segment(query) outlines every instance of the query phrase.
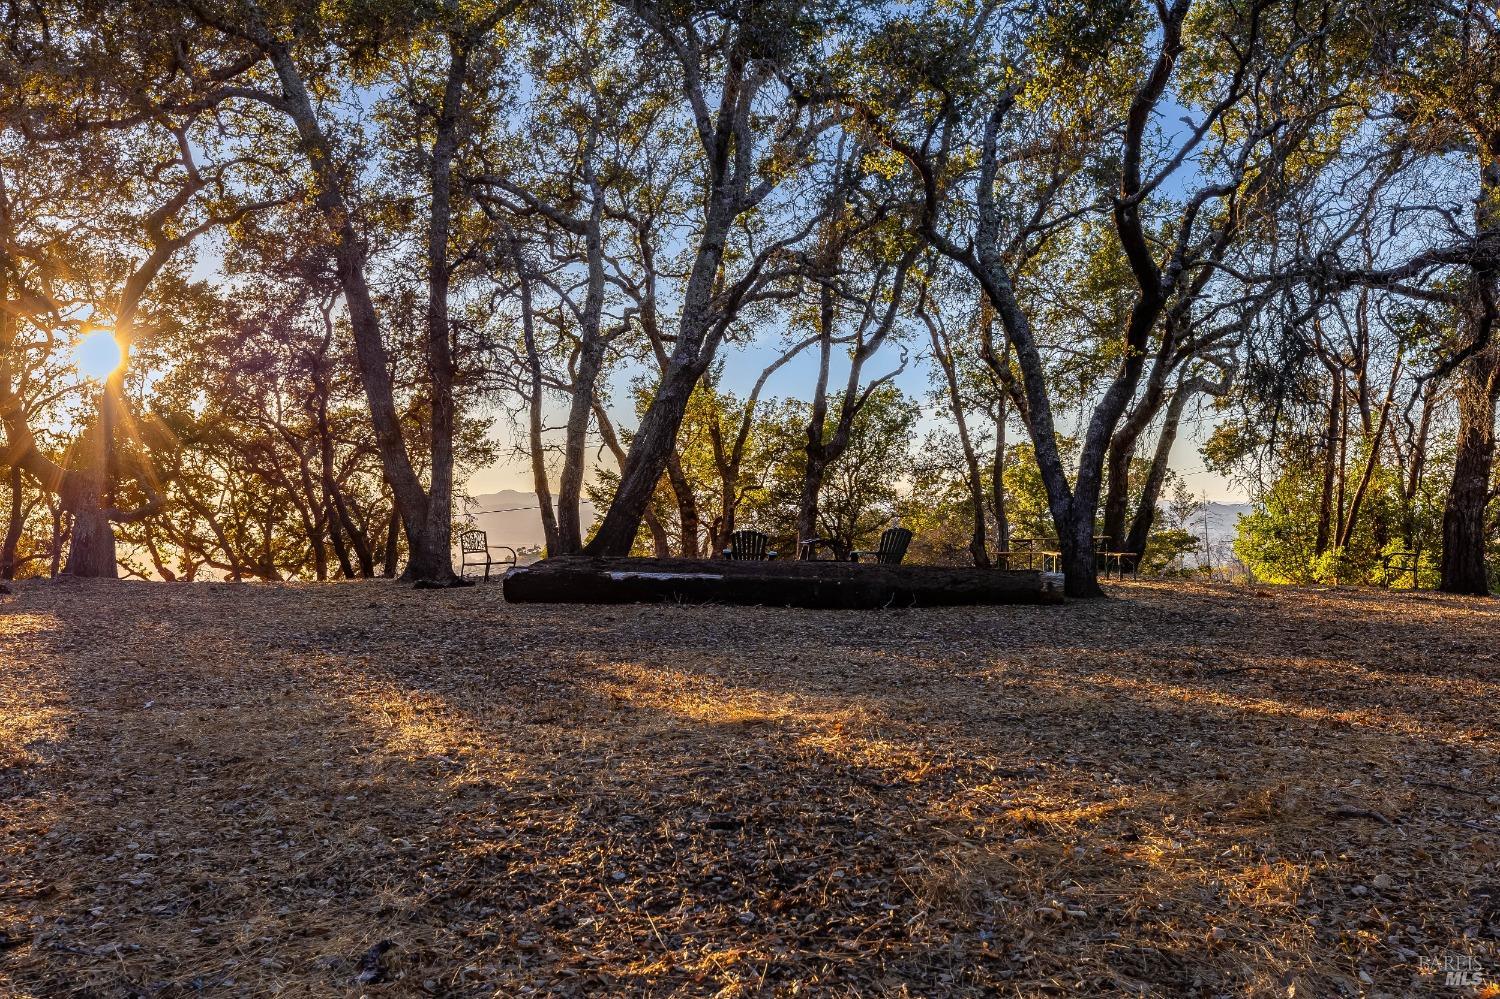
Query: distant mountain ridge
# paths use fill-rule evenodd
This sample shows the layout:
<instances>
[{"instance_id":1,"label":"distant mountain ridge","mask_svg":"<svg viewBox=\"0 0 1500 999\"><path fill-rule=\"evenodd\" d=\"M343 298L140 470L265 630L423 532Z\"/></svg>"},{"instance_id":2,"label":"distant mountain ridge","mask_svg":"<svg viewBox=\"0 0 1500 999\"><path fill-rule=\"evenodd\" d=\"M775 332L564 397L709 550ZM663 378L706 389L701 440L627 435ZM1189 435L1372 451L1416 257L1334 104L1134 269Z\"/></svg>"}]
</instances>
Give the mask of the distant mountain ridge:
<instances>
[{"instance_id":1,"label":"distant mountain ridge","mask_svg":"<svg viewBox=\"0 0 1500 999\"><path fill-rule=\"evenodd\" d=\"M516 548L540 547L545 543L536 493L513 490L502 490L494 493L476 495L460 503L456 512L459 518L472 517L475 526L487 532L489 544L506 545ZM594 505L586 500L582 503L581 516L583 529L587 531L595 517Z\"/></svg>"},{"instance_id":2,"label":"distant mountain ridge","mask_svg":"<svg viewBox=\"0 0 1500 999\"><path fill-rule=\"evenodd\" d=\"M1209 564L1216 566L1230 563L1233 559L1232 544L1237 534L1237 521L1252 511L1254 505L1244 502L1208 502L1205 512L1195 515L1185 527L1207 542L1201 552L1206 555Z\"/></svg>"}]
</instances>

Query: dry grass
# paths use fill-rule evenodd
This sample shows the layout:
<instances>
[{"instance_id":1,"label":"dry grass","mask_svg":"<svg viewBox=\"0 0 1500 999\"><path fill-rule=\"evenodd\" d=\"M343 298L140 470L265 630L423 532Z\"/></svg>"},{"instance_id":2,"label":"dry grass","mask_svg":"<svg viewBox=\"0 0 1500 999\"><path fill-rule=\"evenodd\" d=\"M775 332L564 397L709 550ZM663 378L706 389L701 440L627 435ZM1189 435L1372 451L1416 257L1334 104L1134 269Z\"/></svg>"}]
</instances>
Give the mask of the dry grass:
<instances>
[{"instance_id":1,"label":"dry grass","mask_svg":"<svg viewBox=\"0 0 1500 999\"><path fill-rule=\"evenodd\" d=\"M8 996L963 995L1355 996L1464 995L1430 972L1445 954L1474 956L1500 976L1500 779L1495 728L1500 607L1487 601L1367 593L1120 585L1111 601L1060 607L845 613L724 608L505 606L496 587L421 593L382 583L296 587L59 582L26 584L0 608L0 992Z\"/></svg>"}]
</instances>

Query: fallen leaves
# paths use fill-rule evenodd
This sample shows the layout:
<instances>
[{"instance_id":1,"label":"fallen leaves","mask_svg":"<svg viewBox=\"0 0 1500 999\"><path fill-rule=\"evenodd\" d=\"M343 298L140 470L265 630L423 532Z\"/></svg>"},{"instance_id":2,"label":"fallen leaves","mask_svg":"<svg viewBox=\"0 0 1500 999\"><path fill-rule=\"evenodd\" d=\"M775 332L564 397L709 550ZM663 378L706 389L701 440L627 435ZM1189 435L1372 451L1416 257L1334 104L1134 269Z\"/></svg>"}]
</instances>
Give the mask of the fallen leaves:
<instances>
[{"instance_id":1,"label":"fallen leaves","mask_svg":"<svg viewBox=\"0 0 1500 999\"><path fill-rule=\"evenodd\" d=\"M1407 995L1437 989L1429 969L1447 953L1476 957L1500 974L1500 783L1493 714L1500 672L1489 652L1500 615L1487 601L1420 595L1121 584L1107 603L864 613L708 607L505 606L496 586L421 593L384 583L296 586L68 583L26 583L0 607L0 988L14 995L885 994Z\"/></svg>"}]
</instances>

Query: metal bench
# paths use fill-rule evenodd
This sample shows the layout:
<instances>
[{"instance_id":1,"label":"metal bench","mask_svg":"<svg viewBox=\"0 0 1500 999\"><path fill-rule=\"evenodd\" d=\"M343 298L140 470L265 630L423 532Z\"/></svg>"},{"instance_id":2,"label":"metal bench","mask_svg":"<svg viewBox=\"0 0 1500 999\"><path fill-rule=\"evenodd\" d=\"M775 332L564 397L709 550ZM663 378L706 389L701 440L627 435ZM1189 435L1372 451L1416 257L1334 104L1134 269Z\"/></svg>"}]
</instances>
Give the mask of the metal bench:
<instances>
[{"instance_id":1,"label":"metal bench","mask_svg":"<svg viewBox=\"0 0 1500 999\"><path fill-rule=\"evenodd\" d=\"M1390 553L1384 556L1382 563L1385 570L1385 584L1388 589L1399 578L1409 573L1411 580L1411 587L1414 591L1419 588L1419 579L1420 551L1400 551Z\"/></svg>"},{"instance_id":2,"label":"metal bench","mask_svg":"<svg viewBox=\"0 0 1500 999\"><path fill-rule=\"evenodd\" d=\"M472 529L461 533L460 538L461 557L460 578L467 578L467 569L471 567L484 569L484 579L488 580L493 566L500 565L513 568L517 563L517 552L509 546L490 546L487 541L487 534L484 530ZM493 558L491 551L509 553L509 560Z\"/></svg>"}]
</instances>

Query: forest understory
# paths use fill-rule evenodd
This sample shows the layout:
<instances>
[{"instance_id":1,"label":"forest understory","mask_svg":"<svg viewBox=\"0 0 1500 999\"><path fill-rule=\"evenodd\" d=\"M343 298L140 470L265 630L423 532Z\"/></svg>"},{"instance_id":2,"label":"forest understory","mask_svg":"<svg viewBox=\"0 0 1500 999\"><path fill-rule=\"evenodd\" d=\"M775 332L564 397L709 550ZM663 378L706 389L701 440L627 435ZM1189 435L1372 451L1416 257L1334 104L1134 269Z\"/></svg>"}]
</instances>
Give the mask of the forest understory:
<instances>
[{"instance_id":1,"label":"forest understory","mask_svg":"<svg viewBox=\"0 0 1500 999\"><path fill-rule=\"evenodd\" d=\"M1420 594L1141 582L1111 586L1112 599L1053 606L844 613L715 607L506 606L496 585L424 593L383 581L328 585L151 584L60 580L21 583L0 605L0 992L8 996L972 995L1333 996L1498 995L1496 986L1449 987L1443 962L1470 961L1500 980L1500 768L1496 739L1500 606L1486 600Z\"/></svg>"}]
</instances>

